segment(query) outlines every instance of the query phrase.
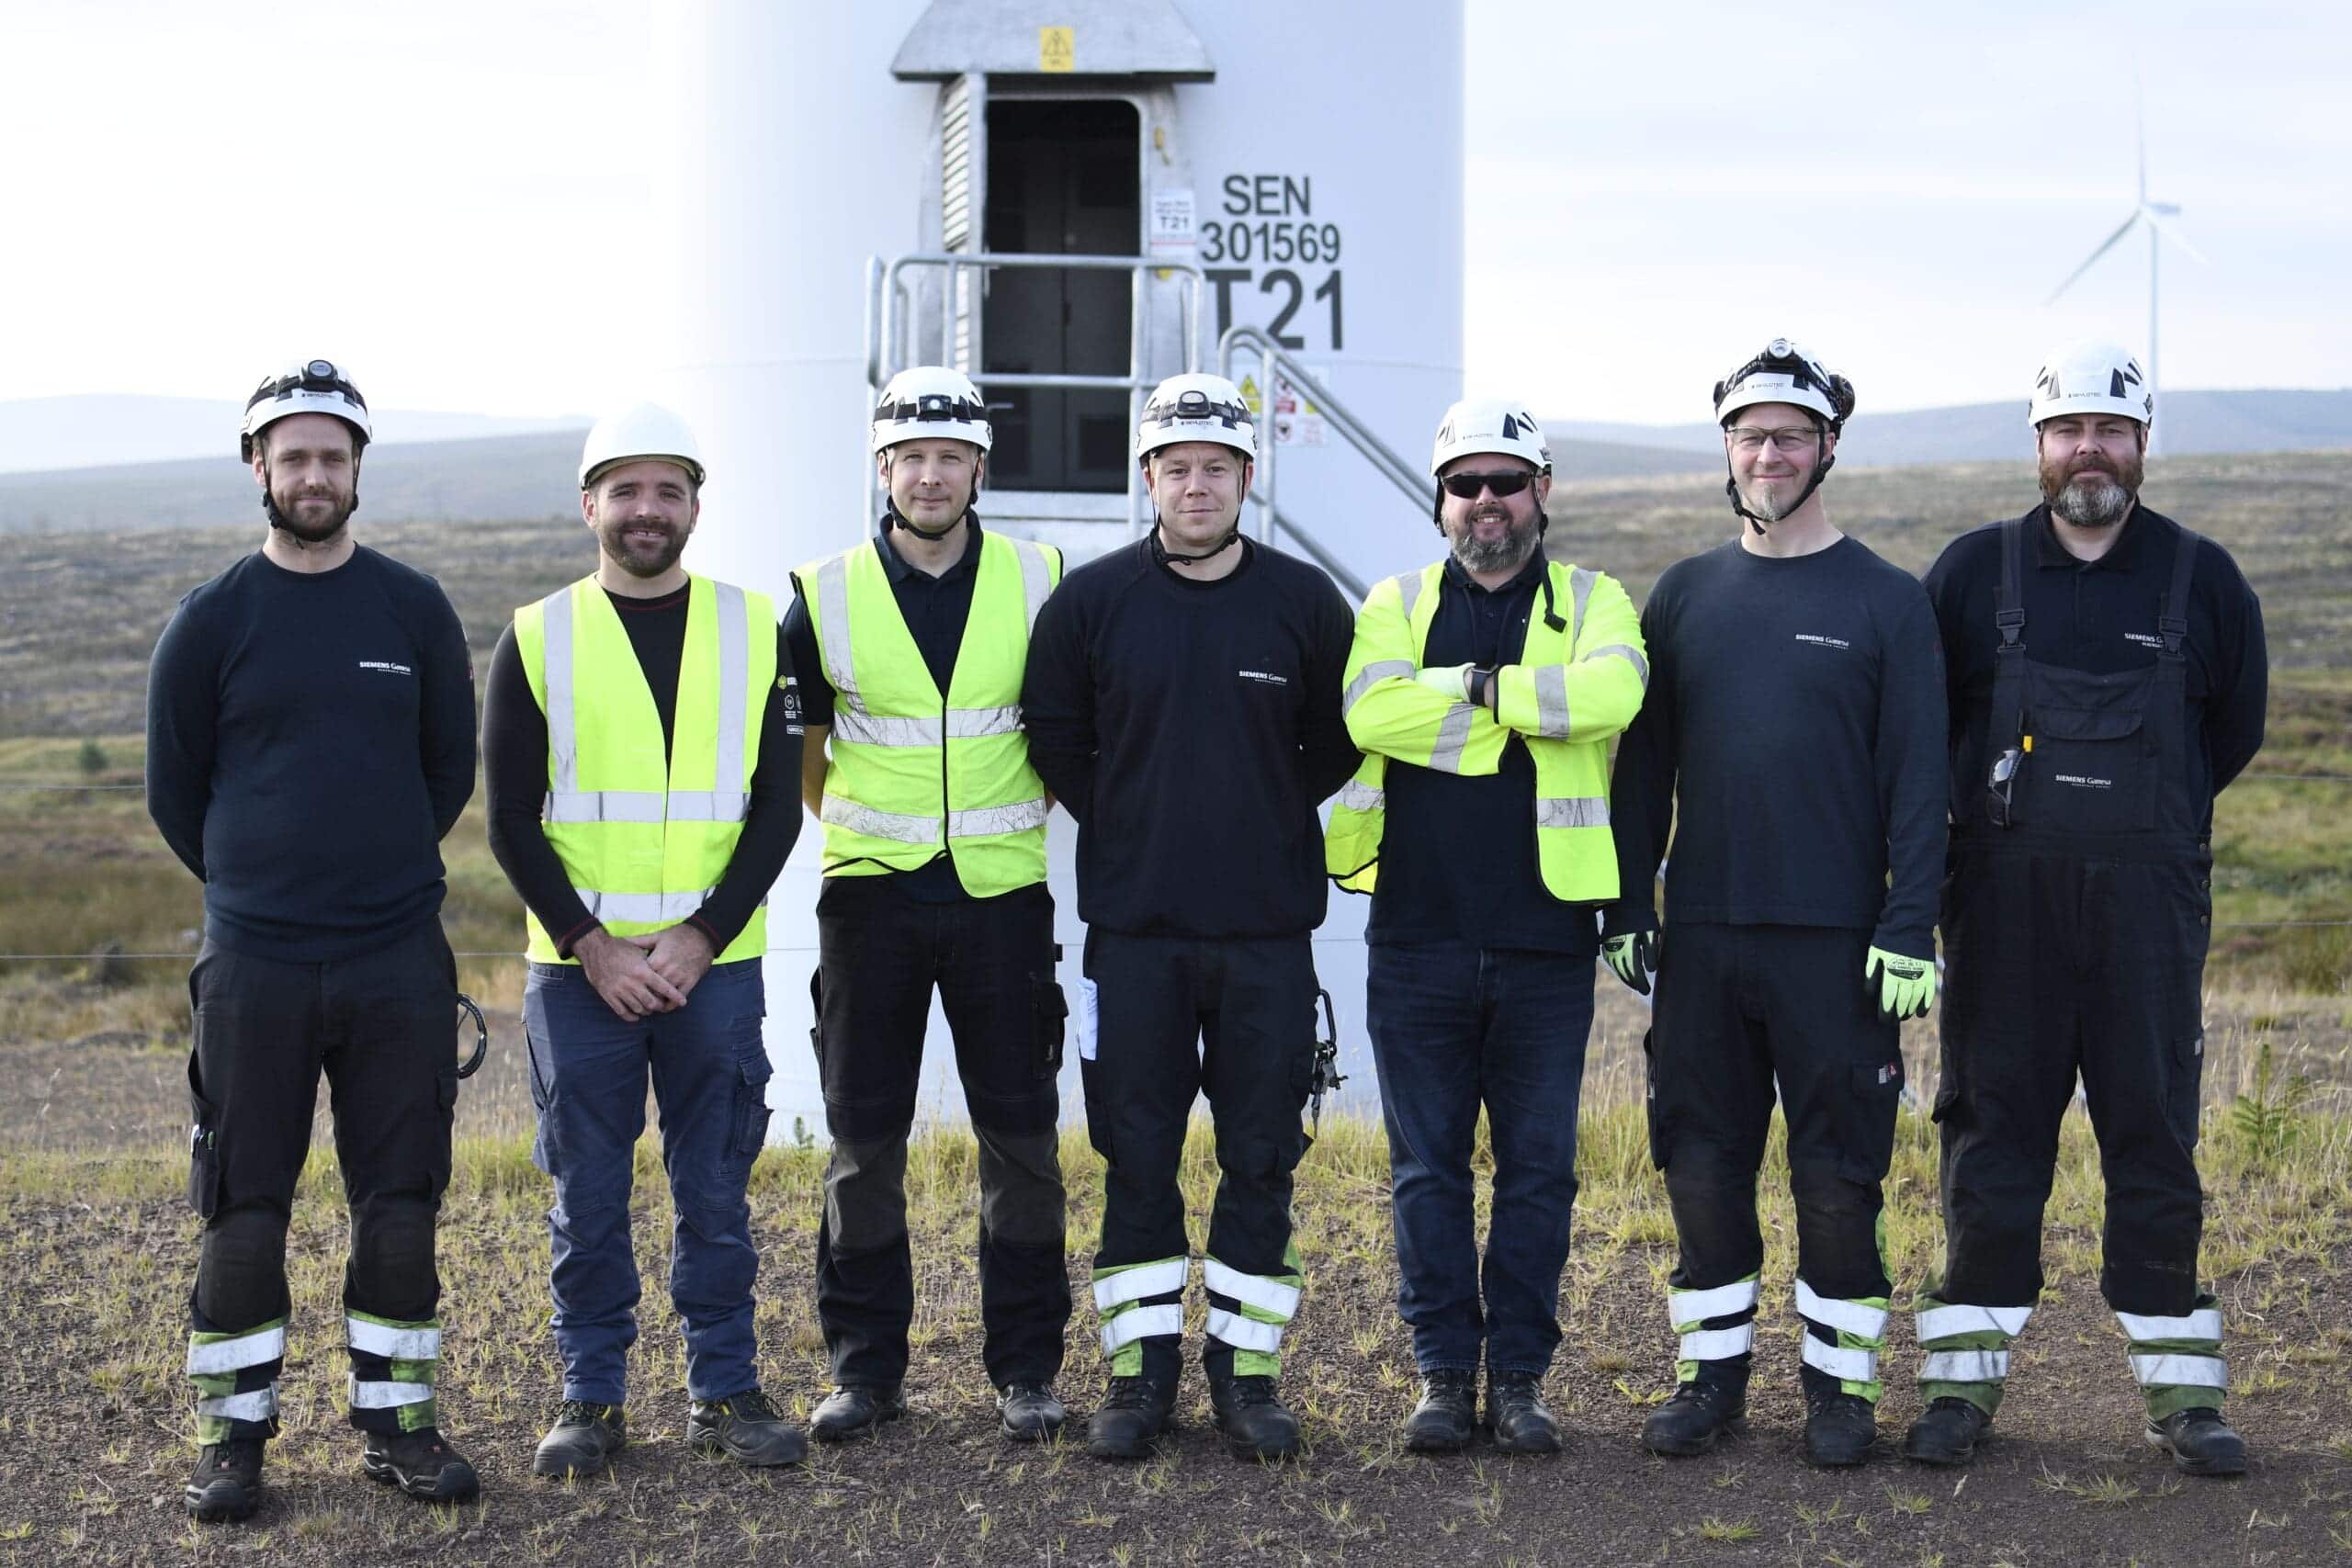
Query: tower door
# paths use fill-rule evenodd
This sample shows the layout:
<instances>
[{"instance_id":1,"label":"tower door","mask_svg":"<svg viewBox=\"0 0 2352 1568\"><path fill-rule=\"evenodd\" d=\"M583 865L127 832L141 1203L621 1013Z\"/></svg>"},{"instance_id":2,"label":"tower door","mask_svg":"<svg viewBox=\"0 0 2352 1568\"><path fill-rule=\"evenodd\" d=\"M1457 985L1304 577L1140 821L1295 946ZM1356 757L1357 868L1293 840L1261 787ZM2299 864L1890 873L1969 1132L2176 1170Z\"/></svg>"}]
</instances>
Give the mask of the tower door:
<instances>
[{"instance_id":1,"label":"tower door","mask_svg":"<svg viewBox=\"0 0 2352 1568\"><path fill-rule=\"evenodd\" d=\"M985 249L993 253L1137 254L1141 238L1139 115L1134 105L1118 99L989 99L986 107ZM1091 269L1006 268L989 276L983 310L981 380L990 372L1124 376L1131 360L1131 275ZM1124 490L1129 459L1129 398L1118 390L1020 389L989 394L995 441L989 480L999 488L1050 491Z\"/></svg>"}]
</instances>

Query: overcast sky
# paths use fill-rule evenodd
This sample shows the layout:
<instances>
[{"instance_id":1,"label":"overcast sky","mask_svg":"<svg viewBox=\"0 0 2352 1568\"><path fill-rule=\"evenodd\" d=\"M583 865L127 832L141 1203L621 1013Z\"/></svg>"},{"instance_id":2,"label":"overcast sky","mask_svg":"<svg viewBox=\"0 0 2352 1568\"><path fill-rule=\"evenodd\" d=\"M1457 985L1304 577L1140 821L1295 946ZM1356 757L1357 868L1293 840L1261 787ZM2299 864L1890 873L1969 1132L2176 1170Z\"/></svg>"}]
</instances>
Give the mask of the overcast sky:
<instances>
[{"instance_id":1,"label":"overcast sky","mask_svg":"<svg viewBox=\"0 0 2352 1568\"><path fill-rule=\"evenodd\" d=\"M1865 406L1888 410L2022 396L2042 347L2078 332L2145 338L2146 242L2135 235L2048 310L2043 297L2132 210L2135 58L2145 86L2151 197L2183 205L2182 229L2211 265L2166 254L2162 378L2170 388L2352 385L2352 118L2343 109L2352 26L2338 5L2150 3L1917 7L1879 3L1524 5L1469 0L1467 360L1473 388L1517 390L1549 416L1663 423L1704 418L1707 383L1776 332L1791 333L1856 381ZM233 398L271 361L327 344L358 368L378 405L534 415L595 409L624 394L641 355L604 330L658 281L658 252L613 200L660 177L645 62L650 0L161 3L0 0L0 400L99 390Z\"/></svg>"}]
</instances>

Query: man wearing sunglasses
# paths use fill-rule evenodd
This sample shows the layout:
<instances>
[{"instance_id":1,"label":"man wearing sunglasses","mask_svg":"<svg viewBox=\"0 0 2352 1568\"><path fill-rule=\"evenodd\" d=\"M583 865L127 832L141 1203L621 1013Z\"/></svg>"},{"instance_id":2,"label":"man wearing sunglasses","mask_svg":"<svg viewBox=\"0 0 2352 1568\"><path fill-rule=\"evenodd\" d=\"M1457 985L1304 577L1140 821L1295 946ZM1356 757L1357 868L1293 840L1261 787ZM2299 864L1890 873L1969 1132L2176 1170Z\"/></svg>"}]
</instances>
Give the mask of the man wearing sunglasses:
<instances>
[{"instance_id":1,"label":"man wearing sunglasses","mask_svg":"<svg viewBox=\"0 0 2352 1568\"><path fill-rule=\"evenodd\" d=\"M2227 552L2139 502L2153 396L2135 359L2122 348L2089 343L2051 355L2037 377L2030 405L2043 502L2024 515L1956 539L1927 576L1950 671L1952 859L1941 923L1953 981L1942 1018L1943 1075L1938 1097L1947 1255L1917 1303L1924 1413L1909 1432L1905 1453L1927 1464L1965 1463L1999 1407L2009 1354L2041 1292L2040 1235L2064 1112L2080 1076L2108 1178L2101 1293L2124 1327L2147 1416L2145 1437L2192 1474L2242 1472L2245 1446L2220 1416L2226 1385L2219 1304L2196 1281L2203 1203L2195 1162L2202 1058L2201 978L2210 930L2212 800L2261 745L2267 664L2258 601Z\"/></svg>"},{"instance_id":2,"label":"man wearing sunglasses","mask_svg":"<svg viewBox=\"0 0 2352 1568\"><path fill-rule=\"evenodd\" d=\"M1849 383L1782 338L1714 386L1738 536L1664 573L1641 617L1655 671L1650 700L1621 745L1610 798L1625 897L1604 917L1605 955L1629 987L1657 993L1648 1049L1650 1138L1675 1215L1679 1257L1668 1283L1679 1387L1644 1424L1645 1446L1665 1455L1698 1454L1743 1424L1763 1250L1755 1192L1778 1086L1796 1213L1806 1457L1823 1466L1863 1463L1875 1438L1879 1359L1890 1300L1880 1214L1904 1074L1897 1021L1925 1013L1934 997L1934 901L1944 862L1944 689L1934 617L1917 581L1831 525L1819 491L1855 399ZM1665 890L1671 935L1661 943L1650 887L1673 834Z\"/></svg>"},{"instance_id":3,"label":"man wearing sunglasses","mask_svg":"<svg viewBox=\"0 0 2352 1568\"><path fill-rule=\"evenodd\" d=\"M1640 708L1648 674L1637 618L1626 592L1608 575L1547 559L1542 548L1551 464L1544 433L1521 403L1472 399L1449 409L1434 443L1435 522L1450 550L1443 560L1374 585L1358 618L1342 700L1350 733L1367 757L1335 805L1326 837L1326 868L1347 890L1371 893L1367 1010L1392 1159L1399 1313L1410 1326L1423 1389L1404 1432L1414 1451L1459 1451L1476 1431L1477 1369L1487 1368L1486 1425L1505 1451L1555 1452L1561 1431L1540 1390L1560 1338L1557 1301L1575 1194L1576 1113L1594 999L1595 908L1618 892L1606 797L1607 746ZM1492 1213L1482 1271L1474 1221L1473 1143L1482 1103L1489 1119L1495 1159Z\"/></svg>"}]
</instances>

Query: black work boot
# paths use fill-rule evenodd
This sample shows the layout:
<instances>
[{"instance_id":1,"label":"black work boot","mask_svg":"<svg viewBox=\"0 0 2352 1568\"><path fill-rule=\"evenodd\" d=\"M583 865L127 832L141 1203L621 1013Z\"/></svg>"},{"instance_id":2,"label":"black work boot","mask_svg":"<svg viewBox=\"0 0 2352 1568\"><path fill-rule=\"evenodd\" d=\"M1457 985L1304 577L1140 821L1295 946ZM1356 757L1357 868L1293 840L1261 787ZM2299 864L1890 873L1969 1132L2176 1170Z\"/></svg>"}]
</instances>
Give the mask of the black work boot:
<instances>
[{"instance_id":1,"label":"black work boot","mask_svg":"<svg viewBox=\"0 0 2352 1568\"><path fill-rule=\"evenodd\" d=\"M1068 1419L1066 1408L1048 1382L1017 1381L1006 1383L996 1393L1001 1432L1009 1439L1023 1442L1043 1442L1058 1436Z\"/></svg>"},{"instance_id":2,"label":"black work boot","mask_svg":"<svg viewBox=\"0 0 2352 1568\"><path fill-rule=\"evenodd\" d=\"M2148 1443L2170 1452L2178 1470L2197 1475L2237 1475L2245 1471L2246 1458L2245 1442L2215 1408L2197 1407L2178 1411L2160 1421L2149 1421L2144 1433Z\"/></svg>"},{"instance_id":3,"label":"black work boot","mask_svg":"<svg viewBox=\"0 0 2352 1568\"><path fill-rule=\"evenodd\" d=\"M472 1501L480 1493L480 1482L473 1466L447 1442L435 1427L395 1434L368 1433L362 1458L363 1471L371 1480L396 1486L408 1496L431 1503L452 1504Z\"/></svg>"},{"instance_id":4,"label":"black work boot","mask_svg":"<svg viewBox=\"0 0 2352 1568\"><path fill-rule=\"evenodd\" d=\"M1524 1371L1498 1372L1488 1371L1486 1424L1493 1433L1497 1448L1506 1452L1531 1454L1555 1454L1563 1445L1559 1422L1542 1399L1541 1374Z\"/></svg>"},{"instance_id":5,"label":"black work boot","mask_svg":"<svg viewBox=\"0 0 2352 1568\"><path fill-rule=\"evenodd\" d=\"M906 1409L900 1384L884 1386L838 1385L818 1406L809 1422L809 1435L821 1441L840 1443L857 1437L877 1435L880 1425L904 1416Z\"/></svg>"},{"instance_id":6,"label":"black work boot","mask_svg":"<svg viewBox=\"0 0 2352 1568\"><path fill-rule=\"evenodd\" d=\"M580 1400L565 1400L554 1424L537 1447L531 1468L541 1477L560 1478L600 1472L609 1468L615 1456L627 1445L626 1411L621 1404L604 1404Z\"/></svg>"},{"instance_id":7,"label":"black work boot","mask_svg":"<svg viewBox=\"0 0 2352 1568\"><path fill-rule=\"evenodd\" d=\"M1805 1458L1815 1466L1838 1468L1865 1464L1876 1438L1875 1409L1871 1402L1841 1390L1806 1390L1807 1416L1804 1438Z\"/></svg>"},{"instance_id":8,"label":"black work boot","mask_svg":"<svg viewBox=\"0 0 2352 1568\"><path fill-rule=\"evenodd\" d=\"M254 1438L204 1445L185 1490L187 1509L193 1518L205 1522L238 1521L250 1517L259 1506L265 1440Z\"/></svg>"},{"instance_id":9,"label":"black work boot","mask_svg":"<svg viewBox=\"0 0 2352 1568\"><path fill-rule=\"evenodd\" d=\"M1419 1400L1404 1426L1408 1451L1432 1453L1459 1453L1471 1443L1476 1424L1476 1372L1470 1369L1435 1368L1423 1378Z\"/></svg>"},{"instance_id":10,"label":"black work boot","mask_svg":"<svg viewBox=\"0 0 2352 1568\"><path fill-rule=\"evenodd\" d=\"M751 1467L789 1466L805 1462L808 1444L801 1432L786 1422L762 1391L756 1388L720 1400L691 1402L686 1430L687 1442L694 1451L711 1457L723 1457Z\"/></svg>"},{"instance_id":11,"label":"black work boot","mask_svg":"<svg viewBox=\"0 0 2352 1568\"><path fill-rule=\"evenodd\" d=\"M1904 1450L1905 1459L1935 1466L1961 1466L1970 1461L1978 1444L1987 1440L1993 1417L1967 1399L1949 1396L1934 1399L1908 1430Z\"/></svg>"},{"instance_id":12,"label":"black work boot","mask_svg":"<svg viewBox=\"0 0 2352 1568\"><path fill-rule=\"evenodd\" d=\"M1680 1382L1671 1397L1645 1419L1642 1444L1651 1453L1686 1458L1706 1452L1721 1437L1746 1431L1745 1404L1747 1379L1746 1367L1713 1371L1703 1363L1696 1378Z\"/></svg>"},{"instance_id":13,"label":"black work boot","mask_svg":"<svg viewBox=\"0 0 2352 1568\"><path fill-rule=\"evenodd\" d=\"M1280 1402L1274 1377L1261 1375L1211 1375L1208 1379L1211 1409L1216 1427L1226 1438L1228 1450L1238 1460L1282 1461L1295 1455L1300 1441L1300 1425L1295 1415Z\"/></svg>"},{"instance_id":14,"label":"black work boot","mask_svg":"<svg viewBox=\"0 0 2352 1568\"><path fill-rule=\"evenodd\" d=\"M1127 1460L1149 1457L1158 1438L1169 1428L1175 1401L1174 1383L1164 1384L1146 1376L1114 1376L1103 1401L1088 1423L1088 1452L1098 1459Z\"/></svg>"}]
</instances>

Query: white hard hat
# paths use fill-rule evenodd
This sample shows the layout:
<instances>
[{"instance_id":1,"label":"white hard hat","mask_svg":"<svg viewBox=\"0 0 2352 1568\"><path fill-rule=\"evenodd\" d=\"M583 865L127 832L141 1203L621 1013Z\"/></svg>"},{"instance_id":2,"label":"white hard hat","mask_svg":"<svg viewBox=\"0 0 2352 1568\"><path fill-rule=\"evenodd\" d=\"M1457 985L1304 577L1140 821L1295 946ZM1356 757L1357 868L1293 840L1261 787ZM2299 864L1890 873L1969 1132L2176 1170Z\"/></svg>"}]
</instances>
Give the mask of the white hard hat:
<instances>
[{"instance_id":1,"label":"white hard hat","mask_svg":"<svg viewBox=\"0 0 2352 1568\"><path fill-rule=\"evenodd\" d=\"M2153 391L2140 365L2128 350L2109 343L2085 341L2068 344L2047 356L2037 373L2029 410L2029 423L2034 427L2053 417L2118 414L2146 425L2153 421Z\"/></svg>"},{"instance_id":2,"label":"white hard hat","mask_svg":"<svg viewBox=\"0 0 2352 1568\"><path fill-rule=\"evenodd\" d=\"M1192 441L1210 442L1232 447L1252 460L1255 456L1255 418L1236 384L1217 375L1194 372L1170 377L1156 388L1144 406L1137 429L1135 452L1139 461L1163 447Z\"/></svg>"},{"instance_id":3,"label":"white hard hat","mask_svg":"<svg viewBox=\"0 0 2352 1568\"><path fill-rule=\"evenodd\" d=\"M355 450L364 448L373 434L365 400L345 372L334 363L323 358L309 360L263 380L246 402L240 437L241 460L253 461L254 437L268 425L290 415L311 413L324 414L343 420L355 433Z\"/></svg>"},{"instance_id":4,"label":"white hard hat","mask_svg":"<svg viewBox=\"0 0 2352 1568\"><path fill-rule=\"evenodd\" d=\"M579 475L581 489L586 491L603 471L621 462L650 458L671 461L684 468L697 487L705 481L706 474L695 435L683 418L665 407L644 401L618 413L605 415L591 429L584 444Z\"/></svg>"},{"instance_id":5,"label":"white hard hat","mask_svg":"<svg viewBox=\"0 0 2352 1568\"><path fill-rule=\"evenodd\" d=\"M1856 407L1852 384L1828 371L1823 364L1787 338L1775 338L1758 354L1713 386L1715 421L1722 425L1738 410L1764 403L1784 403L1806 409L1819 416L1830 430L1838 431Z\"/></svg>"},{"instance_id":6,"label":"white hard hat","mask_svg":"<svg viewBox=\"0 0 2352 1568\"><path fill-rule=\"evenodd\" d=\"M970 442L986 452L992 447L992 427L987 416L985 400L976 385L961 372L943 366L912 367L893 377L882 390L874 412L870 432L870 450L876 454L901 441L923 438L947 438Z\"/></svg>"},{"instance_id":7,"label":"white hard hat","mask_svg":"<svg viewBox=\"0 0 2352 1568\"><path fill-rule=\"evenodd\" d=\"M1448 408L1435 439L1430 471L1435 476L1455 458L1473 454L1500 454L1522 458L1543 472L1550 472L1552 464L1544 430L1521 402L1494 399L1464 399Z\"/></svg>"}]
</instances>

